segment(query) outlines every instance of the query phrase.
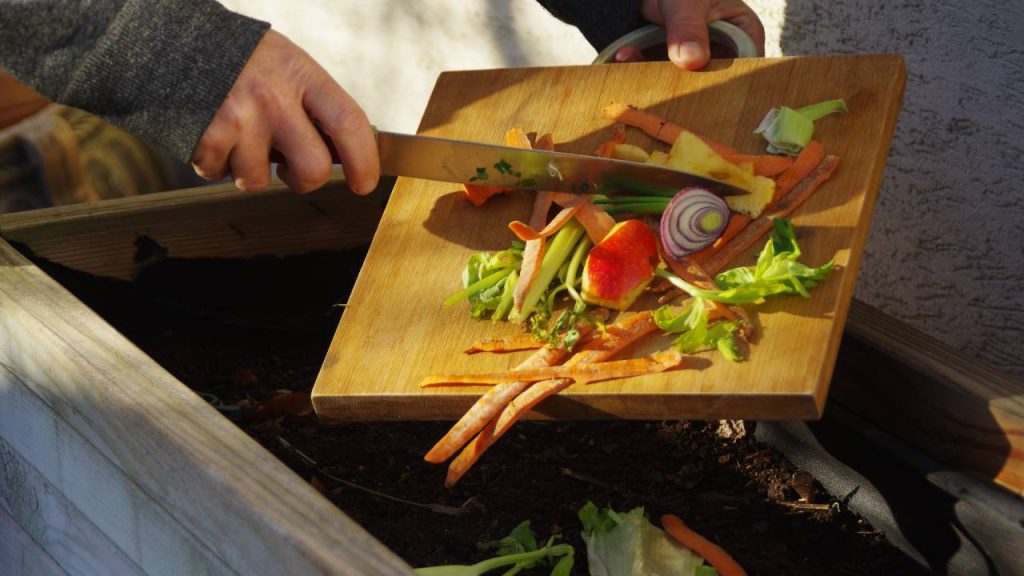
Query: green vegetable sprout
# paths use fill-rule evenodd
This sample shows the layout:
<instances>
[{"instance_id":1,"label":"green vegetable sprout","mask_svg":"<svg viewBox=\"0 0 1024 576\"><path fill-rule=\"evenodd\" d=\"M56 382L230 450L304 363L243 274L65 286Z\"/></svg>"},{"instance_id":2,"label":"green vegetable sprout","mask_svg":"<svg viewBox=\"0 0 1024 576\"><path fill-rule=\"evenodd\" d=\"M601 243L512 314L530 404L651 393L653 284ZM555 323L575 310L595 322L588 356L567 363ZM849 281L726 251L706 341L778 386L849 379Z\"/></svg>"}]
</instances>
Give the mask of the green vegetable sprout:
<instances>
[{"instance_id":1,"label":"green vegetable sprout","mask_svg":"<svg viewBox=\"0 0 1024 576\"><path fill-rule=\"evenodd\" d=\"M480 550L494 550L496 555L492 558L470 565L448 565L418 568L415 573L422 576L481 576L496 569L509 567L501 576L513 576L525 570L538 568L543 565L551 566L550 576L570 576L574 562L574 548L568 544L554 544L554 535L541 548L527 520L515 527L509 535L501 539L477 544Z\"/></svg>"}]
</instances>

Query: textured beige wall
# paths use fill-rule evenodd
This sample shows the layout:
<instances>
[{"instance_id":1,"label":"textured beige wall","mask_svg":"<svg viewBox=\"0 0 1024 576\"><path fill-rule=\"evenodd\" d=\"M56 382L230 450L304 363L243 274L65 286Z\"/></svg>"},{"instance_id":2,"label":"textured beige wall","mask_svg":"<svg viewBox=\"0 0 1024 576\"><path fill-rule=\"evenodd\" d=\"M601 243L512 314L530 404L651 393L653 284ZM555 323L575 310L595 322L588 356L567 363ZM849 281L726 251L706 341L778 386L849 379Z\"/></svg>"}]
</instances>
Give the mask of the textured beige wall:
<instances>
[{"instance_id":1,"label":"textured beige wall","mask_svg":"<svg viewBox=\"0 0 1024 576\"><path fill-rule=\"evenodd\" d=\"M951 344L1016 374L1024 375L1024 94L1024 1L1000 2L849 0L843 3L808 0L748 0L766 23L768 56L862 52L902 52L906 57L909 75L905 98L857 289L857 296ZM270 21L315 56L362 103L378 127L413 131L440 70L511 66L585 64L595 54L575 29L560 24L530 0L445 0L358 2L227 0L228 6Z\"/></svg>"},{"instance_id":2,"label":"textured beige wall","mask_svg":"<svg viewBox=\"0 0 1024 576\"><path fill-rule=\"evenodd\" d=\"M577 30L549 16L541 6L531 0L375 0L364 2L316 0L221 0L229 8L271 22L274 28L288 36L318 60L364 108L373 123L381 129L412 132L416 129L438 74L443 70L576 64L587 64L596 53Z\"/></svg>"},{"instance_id":3,"label":"textured beige wall","mask_svg":"<svg viewBox=\"0 0 1024 576\"><path fill-rule=\"evenodd\" d=\"M839 2L756 0L752 3L766 21L777 54L791 55L866 52L899 52L906 57L908 83L856 293L863 300L1009 372L1024 375L1024 100L1024 2L887 0L855 0Z\"/></svg>"}]
</instances>

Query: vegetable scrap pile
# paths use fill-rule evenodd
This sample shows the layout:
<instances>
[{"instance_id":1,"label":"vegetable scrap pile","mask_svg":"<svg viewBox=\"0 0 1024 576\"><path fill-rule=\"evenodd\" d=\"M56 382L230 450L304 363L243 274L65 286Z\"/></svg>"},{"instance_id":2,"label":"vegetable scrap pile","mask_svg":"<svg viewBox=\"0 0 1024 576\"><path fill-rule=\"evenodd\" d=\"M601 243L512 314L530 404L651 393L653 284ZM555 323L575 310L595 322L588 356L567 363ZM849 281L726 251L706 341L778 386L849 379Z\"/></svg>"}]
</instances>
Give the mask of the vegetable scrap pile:
<instances>
[{"instance_id":1,"label":"vegetable scrap pile","mask_svg":"<svg viewBox=\"0 0 1024 576\"><path fill-rule=\"evenodd\" d=\"M610 507L601 509L589 501L578 511L590 574L597 576L638 576L670 574L681 576L743 576L747 573L726 551L691 529L676 515L666 514L661 519L663 529L654 526L648 519L643 508L637 508L627 513L617 512ZM528 520L516 526L509 535L499 540L477 543L479 550L493 550L495 556L472 565L444 565L419 568L414 571L421 576L480 576L495 570L507 568L503 575L517 574L525 570L541 570L551 576L566 576L573 571L575 549L569 544L555 544L556 536L552 536L543 546L539 544Z\"/></svg>"},{"instance_id":2,"label":"vegetable scrap pile","mask_svg":"<svg viewBox=\"0 0 1024 576\"><path fill-rule=\"evenodd\" d=\"M746 154L644 111L614 102L603 109L604 116L614 122L609 139L594 153L598 156L654 164L689 172L742 189L746 194L722 198L703 188L660 190L647 187L587 195L537 191L528 222L514 221L508 226L518 239L502 252L472 254L462 274L463 288L444 301L445 307L466 301L472 318L521 323L529 333L474 343L465 353L499 353L534 349L533 353L513 370L500 373L430 375L420 386L485 385L492 386L425 456L426 461L439 464L453 458L444 484L451 488L510 427L543 400L574 385L693 367L691 354L717 350L727 361L743 361L757 330L744 306L778 295L810 296L810 289L827 278L834 262L812 267L800 262L801 252L789 216L832 176L839 162L813 136L814 120L847 109L840 99L796 109L785 107L771 110L756 131L768 141L768 154ZM640 339L657 332L676 335L671 348L641 358L615 359L616 355ZM552 150L555 140L546 133L532 142L525 131L515 127L506 134L507 145ZM626 143L626 127L637 128L672 148L649 151ZM496 195L512 191L489 186L466 185L466 200L479 207ZM754 266L728 268L747 248L766 241ZM639 310L633 304L647 291L661 292L660 308Z\"/></svg>"}]
</instances>

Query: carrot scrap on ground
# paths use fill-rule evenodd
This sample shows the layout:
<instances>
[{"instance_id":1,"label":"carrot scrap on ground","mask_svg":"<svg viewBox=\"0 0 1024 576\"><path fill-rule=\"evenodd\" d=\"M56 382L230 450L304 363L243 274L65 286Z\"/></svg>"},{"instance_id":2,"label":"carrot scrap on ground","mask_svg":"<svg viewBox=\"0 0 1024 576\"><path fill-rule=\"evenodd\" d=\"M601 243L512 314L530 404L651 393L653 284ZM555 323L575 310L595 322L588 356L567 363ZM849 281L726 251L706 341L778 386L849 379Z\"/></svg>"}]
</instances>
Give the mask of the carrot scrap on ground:
<instances>
[{"instance_id":1,"label":"carrot scrap on ground","mask_svg":"<svg viewBox=\"0 0 1024 576\"><path fill-rule=\"evenodd\" d=\"M678 516L670 514L661 516L661 523L666 533L675 540L698 555L702 557L723 576L746 576L745 570L722 548L686 526Z\"/></svg>"}]
</instances>

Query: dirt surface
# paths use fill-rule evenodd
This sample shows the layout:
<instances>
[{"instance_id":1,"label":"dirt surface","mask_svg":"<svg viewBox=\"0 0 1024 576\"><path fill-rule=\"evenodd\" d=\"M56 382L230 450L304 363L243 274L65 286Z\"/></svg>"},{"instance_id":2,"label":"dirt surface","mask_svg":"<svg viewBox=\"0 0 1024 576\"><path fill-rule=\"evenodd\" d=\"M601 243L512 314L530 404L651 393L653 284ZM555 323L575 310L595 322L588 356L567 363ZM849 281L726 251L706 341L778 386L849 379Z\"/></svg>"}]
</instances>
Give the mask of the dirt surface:
<instances>
[{"instance_id":1,"label":"dirt surface","mask_svg":"<svg viewBox=\"0 0 1024 576\"><path fill-rule=\"evenodd\" d=\"M924 572L865 523L833 501L779 453L753 439L751 422L741 437L723 438L718 423L674 421L528 422L519 424L450 492L443 487L444 468L422 462L422 456L448 425L437 422L320 423L311 411L308 396L363 255L362 251L247 260L157 260L144 267L136 283L96 278L40 261L40 265L177 377L219 407L222 412L412 566L482 560L474 543L504 536L518 523L529 518L540 538L557 533L576 547L577 574L586 574L585 552L576 511L588 500L620 510L644 506L653 519L666 512L677 513L694 528L730 551L750 574L915 574Z\"/></svg>"}]
</instances>

